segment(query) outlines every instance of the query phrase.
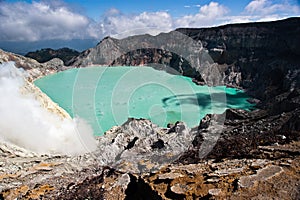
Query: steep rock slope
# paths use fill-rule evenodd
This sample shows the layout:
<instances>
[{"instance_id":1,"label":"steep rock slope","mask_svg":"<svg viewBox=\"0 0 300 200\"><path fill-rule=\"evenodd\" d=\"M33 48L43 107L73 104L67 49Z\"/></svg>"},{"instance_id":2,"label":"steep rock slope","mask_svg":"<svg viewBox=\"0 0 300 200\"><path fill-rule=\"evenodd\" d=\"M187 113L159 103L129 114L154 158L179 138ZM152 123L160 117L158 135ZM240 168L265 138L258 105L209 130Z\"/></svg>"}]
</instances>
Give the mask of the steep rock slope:
<instances>
[{"instance_id":1,"label":"steep rock slope","mask_svg":"<svg viewBox=\"0 0 300 200\"><path fill-rule=\"evenodd\" d=\"M5 62L14 62L17 68L21 68L25 70L29 73L28 80L31 81L34 79L53 73L63 70L68 69L63 64L61 60L57 58L49 61L45 63L40 63L33 59L16 54L9 52L4 51L0 49L0 64L1 64Z\"/></svg>"},{"instance_id":2,"label":"steep rock slope","mask_svg":"<svg viewBox=\"0 0 300 200\"><path fill-rule=\"evenodd\" d=\"M64 69L64 66L57 64L60 62L55 62L55 64L53 60L43 64L39 63L35 60L23 56L8 52L6 52L0 49L0 64L7 62L14 62L17 68L21 68L25 70L27 74L24 86L21 89L22 93L29 94L33 95L35 99L37 99L41 104L41 105L49 111L58 115L64 118L70 118L69 114L54 102L45 94L37 87L32 83L34 79L36 79L40 77L45 76L51 73L59 71Z\"/></svg>"},{"instance_id":3,"label":"steep rock slope","mask_svg":"<svg viewBox=\"0 0 300 200\"><path fill-rule=\"evenodd\" d=\"M291 18L281 21L243 24L229 25L214 28L200 29L178 29L177 31L181 32L191 37L196 40L201 40L204 46L209 52L216 63L228 65L228 70L241 72L242 78L240 85L244 88L249 88L252 93L257 97L263 99L267 99L288 90L292 90L300 85L300 73L299 69L300 61L300 52L299 48L300 42L300 18Z\"/></svg>"}]
</instances>

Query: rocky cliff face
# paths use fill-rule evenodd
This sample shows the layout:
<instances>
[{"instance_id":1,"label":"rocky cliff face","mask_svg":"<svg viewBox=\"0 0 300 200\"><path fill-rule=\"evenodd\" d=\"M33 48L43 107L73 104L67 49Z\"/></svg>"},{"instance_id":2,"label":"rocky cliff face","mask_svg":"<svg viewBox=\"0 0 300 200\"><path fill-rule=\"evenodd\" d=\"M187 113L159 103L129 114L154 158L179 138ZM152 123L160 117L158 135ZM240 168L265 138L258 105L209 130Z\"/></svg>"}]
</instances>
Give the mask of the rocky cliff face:
<instances>
[{"instance_id":1,"label":"rocky cliff face","mask_svg":"<svg viewBox=\"0 0 300 200\"><path fill-rule=\"evenodd\" d=\"M67 69L68 68L63 65L63 61L57 58L51 60L47 62L42 64L33 59L16 54L4 51L0 49L0 63L8 62L10 61L14 62L17 68L21 68L27 71L29 75L27 77L29 81L32 81L37 78L53 73L63 70Z\"/></svg>"},{"instance_id":2,"label":"rocky cliff face","mask_svg":"<svg viewBox=\"0 0 300 200\"><path fill-rule=\"evenodd\" d=\"M214 28L202 29L178 29L177 31L181 32L191 37L196 40L201 40L204 46L209 52L214 61L219 64L223 64L227 66L227 74L233 71L241 73L241 82L237 84L246 89L259 99L268 99L274 97L274 95L279 94L284 91L292 90L296 87L300 87L300 73L299 69L300 57L300 51L298 47L300 43L299 35L300 31L300 18L293 18L275 22L228 25ZM229 82L230 75L227 80Z\"/></svg>"}]
</instances>

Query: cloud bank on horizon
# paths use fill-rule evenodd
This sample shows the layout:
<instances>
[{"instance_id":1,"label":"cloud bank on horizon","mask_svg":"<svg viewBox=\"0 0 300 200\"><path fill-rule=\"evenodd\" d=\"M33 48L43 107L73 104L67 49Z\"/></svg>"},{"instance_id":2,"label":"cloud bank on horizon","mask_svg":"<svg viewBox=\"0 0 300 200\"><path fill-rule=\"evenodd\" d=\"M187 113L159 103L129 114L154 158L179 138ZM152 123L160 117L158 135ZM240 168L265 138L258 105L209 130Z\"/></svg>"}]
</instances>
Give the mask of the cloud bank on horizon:
<instances>
[{"instance_id":1,"label":"cloud bank on horizon","mask_svg":"<svg viewBox=\"0 0 300 200\"><path fill-rule=\"evenodd\" d=\"M194 14L188 14L178 17L174 17L167 11L143 12L134 14L123 13L119 10L113 8L104 13L97 22L86 15L75 10L67 3L63 1L49 1L17 2L8 2L0 0L0 41L33 41L57 39L65 40L74 39L85 39L94 38L99 40L108 35L113 37L120 38L132 35L145 33L154 34L161 32L167 32L180 27L204 27L213 26L231 23L238 23L258 21L269 21L281 19L292 16L300 16L300 10L299 1L292 3L292 0L279 0L275 1L267 0L251 0L245 7L242 12L237 15L231 14L231 9L220 3L215 1L202 5L195 5L199 11ZM192 7L186 4L185 8Z\"/></svg>"}]
</instances>

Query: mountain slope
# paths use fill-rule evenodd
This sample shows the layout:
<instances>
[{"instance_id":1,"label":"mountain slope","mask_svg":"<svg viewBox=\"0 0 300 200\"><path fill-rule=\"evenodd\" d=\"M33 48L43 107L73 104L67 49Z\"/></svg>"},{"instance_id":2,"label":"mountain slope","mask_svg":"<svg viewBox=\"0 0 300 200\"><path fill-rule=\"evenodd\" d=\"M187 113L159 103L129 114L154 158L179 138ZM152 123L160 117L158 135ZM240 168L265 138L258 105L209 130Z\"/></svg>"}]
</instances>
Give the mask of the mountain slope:
<instances>
[{"instance_id":1,"label":"mountain slope","mask_svg":"<svg viewBox=\"0 0 300 200\"><path fill-rule=\"evenodd\" d=\"M67 48L61 48L56 50L49 48L44 49L38 50L34 52L30 52L25 55L25 57L28 57L36 60L41 63L47 62L48 61L54 58L58 58L62 60L65 64L66 63L74 57L78 56L79 54L79 52L75 50Z\"/></svg>"}]
</instances>

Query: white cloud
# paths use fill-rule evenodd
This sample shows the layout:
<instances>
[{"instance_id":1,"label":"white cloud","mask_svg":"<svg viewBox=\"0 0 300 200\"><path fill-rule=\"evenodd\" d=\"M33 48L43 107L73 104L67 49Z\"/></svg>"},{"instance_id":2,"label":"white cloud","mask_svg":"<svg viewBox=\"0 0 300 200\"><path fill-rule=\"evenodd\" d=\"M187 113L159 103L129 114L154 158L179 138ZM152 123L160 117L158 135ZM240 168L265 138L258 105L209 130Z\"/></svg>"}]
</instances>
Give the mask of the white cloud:
<instances>
[{"instance_id":1,"label":"white cloud","mask_svg":"<svg viewBox=\"0 0 300 200\"><path fill-rule=\"evenodd\" d=\"M153 34L157 34L161 32L165 32L173 30L173 23L171 15L166 12L162 11L156 12L145 12L135 15L127 15L123 14L117 10L113 9L106 13L101 22L100 21L101 27L102 35L110 35L117 38L122 38L130 35L137 34L142 34L146 33Z\"/></svg>"},{"instance_id":2,"label":"white cloud","mask_svg":"<svg viewBox=\"0 0 300 200\"><path fill-rule=\"evenodd\" d=\"M224 6L216 2L210 2L209 4L201 6L198 13L194 15L187 15L177 19L175 23L177 27L199 27L215 25L221 20L223 16L228 13L228 9Z\"/></svg>"},{"instance_id":3,"label":"white cloud","mask_svg":"<svg viewBox=\"0 0 300 200\"><path fill-rule=\"evenodd\" d=\"M295 6L291 5L288 1L282 1L279 3L273 3L272 1L268 0L254 0L250 2L245 8L246 13L253 14L261 16L273 15L277 13L277 14L282 13L280 14L289 13L299 13L299 6Z\"/></svg>"},{"instance_id":4,"label":"white cloud","mask_svg":"<svg viewBox=\"0 0 300 200\"><path fill-rule=\"evenodd\" d=\"M290 4L288 0L275 1L278 3L274 3L274 1L266 0L253 0L247 5L241 15L233 16L225 16L224 18L224 22L227 23L241 23L252 22L273 21L283 19L292 15L295 16L299 16L300 12L299 5L294 5Z\"/></svg>"},{"instance_id":5,"label":"white cloud","mask_svg":"<svg viewBox=\"0 0 300 200\"><path fill-rule=\"evenodd\" d=\"M256 12L257 10L261 10L266 6L266 2L268 1L265 0L254 0L252 1L247 5L245 9L249 12L252 13Z\"/></svg>"},{"instance_id":6,"label":"white cloud","mask_svg":"<svg viewBox=\"0 0 300 200\"><path fill-rule=\"evenodd\" d=\"M0 10L0 40L19 40L34 41L44 39L64 39L83 38L89 36L87 30L90 28L91 20L85 16L72 11L67 7L64 6L57 1L53 1L49 4L45 1L43 2L34 2L31 4L22 2L12 3L1 3Z\"/></svg>"},{"instance_id":7,"label":"white cloud","mask_svg":"<svg viewBox=\"0 0 300 200\"><path fill-rule=\"evenodd\" d=\"M258 22L271 21L279 20L284 18L284 17L276 15L269 15L264 17L256 15L239 15L237 16L225 16L222 24L240 23Z\"/></svg>"}]
</instances>

